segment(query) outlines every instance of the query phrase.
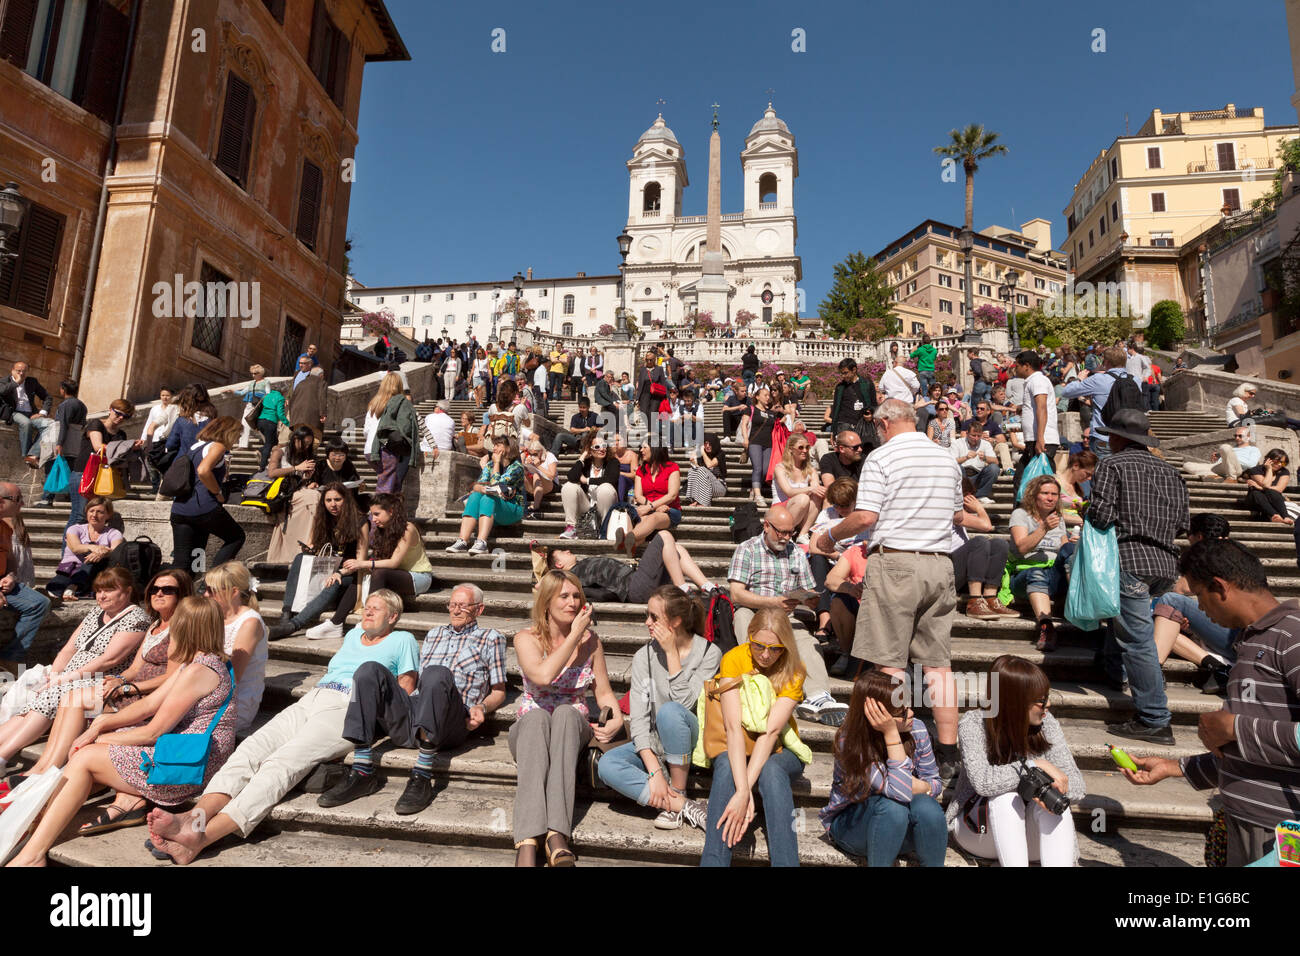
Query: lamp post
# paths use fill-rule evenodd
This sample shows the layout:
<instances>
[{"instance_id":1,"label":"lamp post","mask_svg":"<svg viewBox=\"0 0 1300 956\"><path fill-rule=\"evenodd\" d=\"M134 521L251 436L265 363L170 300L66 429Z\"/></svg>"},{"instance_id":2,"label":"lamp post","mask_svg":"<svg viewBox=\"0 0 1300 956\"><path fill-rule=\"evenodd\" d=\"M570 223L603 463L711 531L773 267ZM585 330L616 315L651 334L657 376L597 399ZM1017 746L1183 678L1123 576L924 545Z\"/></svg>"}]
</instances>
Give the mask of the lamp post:
<instances>
[{"instance_id":1,"label":"lamp post","mask_svg":"<svg viewBox=\"0 0 1300 956\"><path fill-rule=\"evenodd\" d=\"M974 239L972 231L964 227L958 234L958 244L964 256L964 269L965 293L964 300L966 321L963 342L977 344L981 342L981 337L975 328L973 310L973 269L972 254L974 246Z\"/></svg>"},{"instance_id":2,"label":"lamp post","mask_svg":"<svg viewBox=\"0 0 1300 956\"><path fill-rule=\"evenodd\" d=\"M494 286L492 294L493 302L493 312L489 337L489 341L493 340L497 338L497 324L499 317L499 306L498 302L501 291L500 286Z\"/></svg>"},{"instance_id":3,"label":"lamp post","mask_svg":"<svg viewBox=\"0 0 1300 956\"><path fill-rule=\"evenodd\" d=\"M1005 282L1000 289L1008 304L1008 320L1011 339L1011 352L1016 355L1020 350L1020 343L1015 313L1015 291L1019 277L1018 271L1013 268L1008 268L1005 272Z\"/></svg>"},{"instance_id":4,"label":"lamp post","mask_svg":"<svg viewBox=\"0 0 1300 956\"><path fill-rule=\"evenodd\" d=\"M519 306L522 294L524 282L524 278L521 272L517 272L513 278L513 284L515 292L514 303L514 326L517 334L519 326Z\"/></svg>"},{"instance_id":5,"label":"lamp post","mask_svg":"<svg viewBox=\"0 0 1300 956\"><path fill-rule=\"evenodd\" d=\"M20 230L29 202L21 195L17 182L7 182L4 189L0 191L0 258L17 258L17 252L7 249L8 241Z\"/></svg>"},{"instance_id":6,"label":"lamp post","mask_svg":"<svg viewBox=\"0 0 1300 956\"><path fill-rule=\"evenodd\" d=\"M669 318L670 293L665 293L663 297L664 309L664 316L663 320L665 327L668 326Z\"/></svg>"},{"instance_id":7,"label":"lamp post","mask_svg":"<svg viewBox=\"0 0 1300 956\"><path fill-rule=\"evenodd\" d=\"M619 298L619 308L616 314L616 323L613 340L617 342L626 342L630 339L626 328L625 313L625 278L626 260L629 253L632 241L632 237L623 230L616 239L621 258L620 269Z\"/></svg>"}]
</instances>

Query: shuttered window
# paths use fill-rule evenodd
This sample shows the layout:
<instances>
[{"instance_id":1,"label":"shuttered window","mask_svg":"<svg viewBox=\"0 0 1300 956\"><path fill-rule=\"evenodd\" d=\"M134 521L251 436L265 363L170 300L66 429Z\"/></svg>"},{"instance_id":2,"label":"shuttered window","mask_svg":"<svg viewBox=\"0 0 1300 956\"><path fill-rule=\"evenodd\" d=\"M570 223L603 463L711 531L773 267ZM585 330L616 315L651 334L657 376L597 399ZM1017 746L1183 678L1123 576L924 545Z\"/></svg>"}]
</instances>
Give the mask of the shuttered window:
<instances>
[{"instance_id":1,"label":"shuttered window","mask_svg":"<svg viewBox=\"0 0 1300 956\"><path fill-rule=\"evenodd\" d=\"M287 376L296 374L298 365L298 356L304 353L305 327L286 315L284 337L282 343L279 368L278 374Z\"/></svg>"},{"instance_id":2,"label":"shuttered window","mask_svg":"<svg viewBox=\"0 0 1300 956\"><path fill-rule=\"evenodd\" d=\"M323 179L321 169L311 162L304 159L302 167L296 231L297 238L310 248L315 250L321 208Z\"/></svg>"},{"instance_id":3,"label":"shuttered window","mask_svg":"<svg viewBox=\"0 0 1300 956\"><path fill-rule=\"evenodd\" d=\"M317 0L314 8L308 60L309 67L329 96L341 109L344 104L350 54L350 44L346 36L334 24L330 18L324 0Z\"/></svg>"},{"instance_id":4,"label":"shuttered window","mask_svg":"<svg viewBox=\"0 0 1300 956\"><path fill-rule=\"evenodd\" d=\"M0 260L0 303L43 318L47 318L57 269L65 220L64 216L37 204L29 204L20 232L16 236L17 257Z\"/></svg>"},{"instance_id":5,"label":"shuttered window","mask_svg":"<svg viewBox=\"0 0 1300 956\"><path fill-rule=\"evenodd\" d=\"M40 82L107 122L113 122L118 91L127 55L128 17L106 0L8 0L0 30L0 58L13 63Z\"/></svg>"},{"instance_id":6,"label":"shuttered window","mask_svg":"<svg viewBox=\"0 0 1300 956\"><path fill-rule=\"evenodd\" d=\"M0 28L0 58L15 64L21 69L26 68L36 18L37 0L8 0L4 21Z\"/></svg>"},{"instance_id":7,"label":"shuttered window","mask_svg":"<svg viewBox=\"0 0 1300 956\"><path fill-rule=\"evenodd\" d=\"M88 10L80 57L72 99L85 109L108 123L114 122L118 93L127 56L127 38L129 31L129 18L104 0L94 0Z\"/></svg>"},{"instance_id":8,"label":"shuttered window","mask_svg":"<svg viewBox=\"0 0 1300 956\"><path fill-rule=\"evenodd\" d=\"M229 308L230 277L222 273L204 261L200 274L200 280L203 290L199 297L197 313L194 318L191 346L216 357L221 357L225 325Z\"/></svg>"},{"instance_id":9,"label":"shuttered window","mask_svg":"<svg viewBox=\"0 0 1300 956\"><path fill-rule=\"evenodd\" d=\"M215 161L218 168L243 188L247 189L250 154L257 103L249 84L233 72L228 76L227 87Z\"/></svg>"}]
</instances>

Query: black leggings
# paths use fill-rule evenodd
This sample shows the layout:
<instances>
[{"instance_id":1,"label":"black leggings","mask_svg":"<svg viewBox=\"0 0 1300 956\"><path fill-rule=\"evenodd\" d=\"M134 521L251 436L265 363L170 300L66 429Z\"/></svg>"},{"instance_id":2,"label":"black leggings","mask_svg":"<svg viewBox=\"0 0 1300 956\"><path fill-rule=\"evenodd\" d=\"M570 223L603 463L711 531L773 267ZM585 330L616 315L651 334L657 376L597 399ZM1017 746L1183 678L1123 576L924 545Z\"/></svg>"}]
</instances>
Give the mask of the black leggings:
<instances>
[{"instance_id":1,"label":"black leggings","mask_svg":"<svg viewBox=\"0 0 1300 956\"><path fill-rule=\"evenodd\" d=\"M171 567L186 570L197 576L205 572L207 565L197 563L196 549L206 552L209 536L214 534L224 542L210 565L214 567L236 558L245 541L245 532L236 520L221 506L204 515L196 516L182 516L173 514L170 519L173 537L173 554Z\"/></svg>"},{"instance_id":2,"label":"black leggings","mask_svg":"<svg viewBox=\"0 0 1300 956\"><path fill-rule=\"evenodd\" d=\"M1260 489L1252 487L1248 489L1246 496L1246 503L1255 517L1267 520L1276 515L1285 518L1289 517L1284 496L1279 492L1273 489Z\"/></svg>"},{"instance_id":3,"label":"black leggings","mask_svg":"<svg viewBox=\"0 0 1300 956\"><path fill-rule=\"evenodd\" d=\"M259 470L266 470L269 458L274 447L278 442L278 425L276 421L264 419L259 419L256 423L256 427L263 439L263 445L260 452L260 461Z\"/></svg>"},{"instance_id":4,"label":"black leggings","mask_svg":"<svg viewBox=\"0 0 1300 956\"><path fill-rule=\"evenodd\" d=\"M1004 539L977 535L970 538L959 548L948 555L953 564L955 589L959 594L969 582L975 582L996 589L1000 586L1009 551L1009 542Z\"/></svg>"},{"instance_id":5,"label":"black leggings","mask_svg":"<svg viewBox=\"0 0 1300 956\"><path fill-rule=\"evenodd\" d=\"M378 568L370 573L370 588L368 592L372 594L381 589L391 589L402 598L404 607L416 596L411 574L405 570L397 569ZM348 582L331 620L333 624L342 625L354 608L357 598L361 575L343 579Z\"/></svg>"}]
</instances>

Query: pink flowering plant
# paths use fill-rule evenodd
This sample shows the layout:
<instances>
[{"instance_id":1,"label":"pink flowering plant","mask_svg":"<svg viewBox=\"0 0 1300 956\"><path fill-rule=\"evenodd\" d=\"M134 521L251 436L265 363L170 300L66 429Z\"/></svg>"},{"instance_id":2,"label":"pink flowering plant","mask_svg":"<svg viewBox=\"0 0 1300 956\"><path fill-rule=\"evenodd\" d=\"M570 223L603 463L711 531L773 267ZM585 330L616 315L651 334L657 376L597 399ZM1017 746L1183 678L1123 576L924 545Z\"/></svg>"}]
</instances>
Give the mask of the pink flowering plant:
<instances>
[{"instance_id":1,"label":"pink flowering plant","mask_svg":"<svg viewBox=\"0 0 1300 956\"><path fill-rule=\"evenodd\" d=\"M1007 328L1007 315L1005 310L998 306L990 304L984 304L974 308L973 315L978 328Z\"/></svg>"},{"instance_id":2,"label":"pink flowering plant","mask_svg":"<svg viewBox=\"0 0 1300 956\"><path fill-rule=\"evenodd\" d=\"M361 327L365 334L379 336L392 334L396 327L395 316L391 309L386 308L377 312L368 312L362 315L360 322Z\"/></svg>"}]
</instances>

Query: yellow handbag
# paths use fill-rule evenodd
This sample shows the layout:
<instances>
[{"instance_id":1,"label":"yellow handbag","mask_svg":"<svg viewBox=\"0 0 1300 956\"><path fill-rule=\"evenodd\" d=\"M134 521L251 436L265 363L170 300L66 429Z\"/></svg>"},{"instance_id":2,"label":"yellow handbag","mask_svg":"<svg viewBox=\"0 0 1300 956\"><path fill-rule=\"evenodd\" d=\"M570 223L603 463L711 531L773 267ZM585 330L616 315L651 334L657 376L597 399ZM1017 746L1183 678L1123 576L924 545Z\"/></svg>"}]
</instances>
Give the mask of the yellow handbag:
<instances>
[{"instance_id":1,"label":"yellow handbag","mask_svg":"<svg viewBox=\"0 0 1300 956\"><path fill-rule=\"evenodd\" d=\"M104 465L100 466L90 493L94 496L105 497L114 500L124 498L127 493L125 484L116 468Z\"/></svg>"}]
</instances>

